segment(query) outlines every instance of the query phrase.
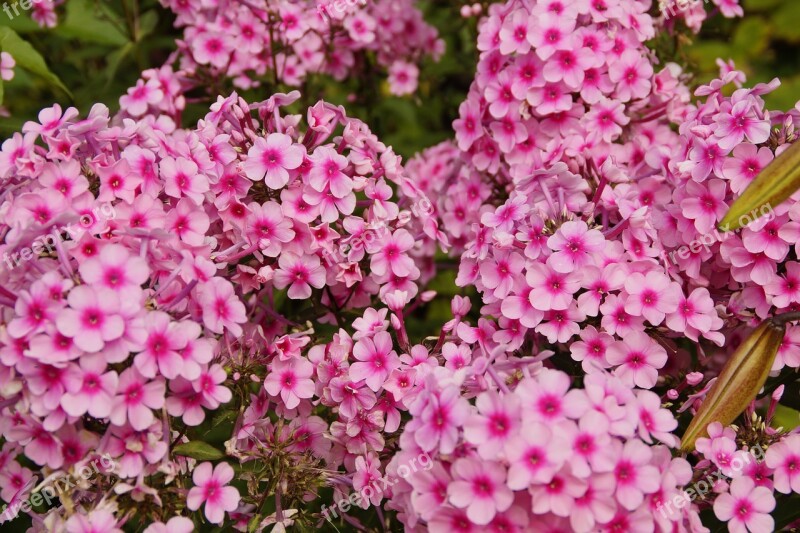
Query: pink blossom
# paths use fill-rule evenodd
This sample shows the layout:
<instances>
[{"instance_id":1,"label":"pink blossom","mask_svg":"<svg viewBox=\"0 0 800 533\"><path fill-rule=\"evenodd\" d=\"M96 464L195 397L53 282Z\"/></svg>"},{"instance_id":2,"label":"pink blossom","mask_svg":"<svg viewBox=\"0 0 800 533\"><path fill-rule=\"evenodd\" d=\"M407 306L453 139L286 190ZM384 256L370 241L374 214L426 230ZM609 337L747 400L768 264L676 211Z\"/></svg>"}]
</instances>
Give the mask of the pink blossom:
<instances>
[{"instance_id":1,"label":"pink blossom","mask_svg":"<svg viewBox=\"0 0 800 533\"><path fill-rule=\"evenodd\" d=\"M225 511L229 513L236 509L240 500L238 489L227 485L234 478L234 471L227 463L220 463L212 468L211 462L204 462L195 467L192 476L192 480L195 486L189 490L187 497L187 507L192 510L197 510L205 503L204 515L211 523L218 524L223 523Z\"/></svg>"},{"instance_id":2,"label":"pink blossom","mask_svg":"<svg viewBox=\"0 0 800 533\"><path fill-rule=\"evenodd\" d=\"M497 512L502 512L509 508L513 501L513 493L505 485L506 473L505 468L499 464L492 462L485 463L472 459L463 458L456 461L452 468L453 480L448 487L448 493L449 501L458 508L466 508L467 515L471 521L479 525L488 524L494 517Z\"/></svg>"}]
</instances>

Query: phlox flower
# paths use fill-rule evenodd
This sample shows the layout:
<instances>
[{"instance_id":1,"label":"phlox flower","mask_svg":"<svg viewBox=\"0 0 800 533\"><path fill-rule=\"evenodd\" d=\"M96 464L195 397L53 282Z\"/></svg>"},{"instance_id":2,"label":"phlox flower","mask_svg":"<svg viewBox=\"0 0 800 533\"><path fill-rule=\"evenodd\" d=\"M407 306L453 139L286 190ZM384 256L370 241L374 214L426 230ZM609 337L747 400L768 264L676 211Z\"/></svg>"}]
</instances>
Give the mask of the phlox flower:
<instances>
[{"instance_id":1,"label":"phlox flower","mask_svg":"<svg viewBox=\"0 0 800 533\"><path fill-rule=\"evenodd\" d=\"M280 133L271 133L265 138L261 137L257 138L249 150L243 169L247 177L254 181L263 181L272 189L280 189L288 184L290 177L290 172L298 168L303 162L305 155L305 151L302 145L295 145L290 136Z\"/></svg>"},{"instance_id":2,"label":"phlox flower","mask_svg":"<svg viewBox=\"0 0 800 533\"><path fill-rule=\"evenodd\" d=\"M318 148L310 155L311 167L308 174L308 183L318 192L330 191L335 198L343 198L351 193L353 188L353 179L343 172L348 166L348 160L331 147L323 146Z\"/></svg>"},{"instance_id":3,"label":"phlox flower","mask_svg":"<svg viewBox=\"0 0 800 533\"><path fill-rule=\"evenodd\" d=\"M625 281L625 289L628 294L625 304L625 311L630 314L642 316L655 326L659 325L664 321L666 314L676 312L683 293L677 283L672 281L662 273L655 271L651 271L646 274L634 273L628 276Z\"/></svg>"},{"instance_id":4,"label":"phlox flower","mask_svg":"<svg viewBox=\"0 0 800 533\"><path fill-rule=\"evenodd\" d=\"M651 78L653 74L653 68L649 60L637 50L626 50L619 59L611 62L609 66L609 76L612 82L617 83L616 96L623 102L646 97L651 89Z\"/></svg>"},{"instance_id":5,"label":"phlox flower","mask_svg":"<svg viewBox=\"0 0 800 533\"><path fill-rule=\"evenodd\" d=\"M550 258L546 264L538 263L531 263L527 265L526 280L532 290L529 295L531 305L536 309L543 311L567 309L573 301L573 295L580 287L581 276L575 272L564 273L556 271Z\"/></svg>"},{"instance_id":6,"label":"phlox flower","mask_svg":"<svg viewBox=\"0 0 800 533\"><path fill-rule=\"evenodd\" d=\"M488 524L494 517L496 513L506 511L514 501L513 492L505 485L506 477L506 469L500 464L492 461L484 462L475 459L464 458L456 460L451 469L453 480L448 487L448 497L451 504L458 508L466 509L468 518L474 523L480 525Z\"/></svg>"},{"instance_id":7,"label":"phlox flower","mask_svg":"<svg viewBox=\"0 0 800 533\"><path fill-rule=\"evenodd\" d=\"M569 450L560 439L556 438L548 426L538 422L526 421L522 431L516 432L514 436L505 442L505 455L509 463L507 486L513 490L524 490L533 484L548 484L561 468L568 455Z\"/></svg>"},{"instance_id":8,"label":"phlox flower","mask_svg":"<svg viewBox=\"0 0 800 533\"><path fill-rule=\"evenodd\" d=\"M440 453L447 454L453 451L458 440L459 430L466 421L470 413L469 404L460 396L458 387L448 386L430 399L420 414L421 425L414 433L415 442L425 451L429 452L438 448Z\"/></svg>"},{"instance_id":9,"label":"phlox flower","mask_svg":"<svg viewBox=\"0 0 800 533\"><path fill-rule=\"evenodd\" d=\"M134 359L134 364L144 377L153 378L159 373L169 379L173 379L182 373L184 361L180 353L192 339L200 335L200 327L197 323L190 321L173 322L168 314L156 311L148 314L143 327L140 331L141 338L137 340L143 348Z\"/></svg>"},{"instance_id":10,"label":"phlox flower","mask_svg":"<svg viewBox=\"0 0 800 533\"><path fill-rule=\"evenodd\" d=\"M92 416L99 419L108 417L111 411L112 399L116 395L118 383L118 374L114 371L106 371L107 367L106 362L100 354L81 356L80 366L74 365L70 366L65 377L67 391L61 399L61 406L64 411L71 416L79 417L88 412Z\"/></svg>"},{"instance_id":11,"label":"phlox flower","mask_svg":"<svg viewBox=\"0 0 800 533\"><path fill-rule=\"evenodd\" d=\"M584 221L567 221L548 239L547 244L554 252L548 259L548 264L556 271L562 273L568 273L592 263L592 253L602 250L606 239L598 230L590 229Z\"/></svg>"},{"instance_id":12,"label":"phlox flower","mask_svg":"<svg viewBox=\"0 0 800 533\"><path fill-rule=\"evenodd\" d=\"M511 437L518 431L519 425L520 403L519 398L513 395L501 395L495 391L488 391L478 396L476 403L478 413L471 415L464 425L464 436L466 441L477 446L479 455L483 458L489 460L496 458Z\"/></svg>"},{"instance_id":13,"label":"phlox flower","mask_svg":"<svg viewBox=\"0 0 800 533\"><path fill-rule=\"evenodd\" d=\"M241 324L246 322L245 308L241 301L235 296L233 285L227 280L216 277L199 286L197 293L197 299L203 310L203 323L212 332L221 334L226 328L233 336L239 336L242 332Z\"/></svg>"},{"instance_id":14,"label":"phlox flower","mask_svg":"<svg viewBox=\"0 0 800 533\"><path fill-rule=\"evenodd\" d=\"M616 341L609 347L606 357L610 364L617 367L613 373L629 386L635 386L645 389L649 389L656 385L658 377L658 369L663 368L667 361L667 354L665 349L645 333L636 331L625 336L623 341Z\"/></svg>"},{"instance_id":15,"label":"phlox flower","mask_svg":"<svg viewBox=\"0 0 800 533\"><path fill-rule=\"evenodd\" d=\"M634 510L642 504L645 494L650 494L658 490L660 483L660 477L658 467L651 465L652 452L650 448L639 440L629 440L624 445L619 447L616 463L612 472L606 475L615 479L615 492L617 499L621 506L630 511Z\"/></svg>"},{"instance_id":16,"label":"phlox flower","mask_svg":"<svg viewBox=\"0 0 800 533\"><path fill-rule=\"evenodd\" d=\"M289 287L287 294L290 299L308 299L312 293L312 287L319 289L325 285L326 274L317 255L299 255L289 252L285 252L278 257L279 270L275 271L273 281L276 288L281 289Z\"/></svg>"},{"instance_id":17,"label":"phlox flower","mask_svg":"<svg viewBox=\"0 0 800 533\"><path fill-rule=\"evenodd\" d=\"M788 435L778 442L770 446L766 454L765 464L774 470L773 476L775 485L775 490L785 494L789 494L793 492L800 493L800 435Z\"/></svg>"},{"instance_id":18,"label":"phlox flower","mask_svg":"<svg viewBox=\"0 0 800 533\"><path fill-rule=\"evenodd\" d=\"M759 533L769 531L774 531L774 519L769 513L775 509L775 499L771 491L764 487L757 487L750 477L739 477L731 482L729 492L718 495L713 506L714 512L717 518L727 523L728 529L731 533Z\"/></svg>"},{"instance_id":19,"label":"phlox flower","mask_svg":"<svg viewBox=\"0 0 800 533\"><path fill-rule=\"evenodd\" d=\"M409 276L414 268L414 261L406 253L414 247L415 241L412 235L407 230L400 228L380 239L375 239L373 243L368 243L368 250L371 254L370 268L375 275L382 276L390 272L401 277Z\"/></svg>"},{"instance_id":20,"label":"phlox flower","mask_svg":"<svg viewBox=\"0 0 800 533\"><path fill-rule=\"evenodd\" d=\"M720 147L728 151L742 143L745 138L751 143L755 145L763 143L769 138L770 130L770 122L768 118L759 118L753 109L755 104L752 99L748 98L735 103L728 112L721 112L716 117L716 126L713 133L718 139Z\"/></svg>"},{"instance_id":21,"label":"phlox flower","mask_svg":"<svg viewBox=\"0 0 800 533\"><path fill-rule=\"evenodd\" d=\"M392 63L389 68L389 76L388 80L390 85L390 92L397 96L401 96L413 93L417 89L419 73L419 68L414 64L399 60Z\"/></svg>"},{"instance_id":22,"label":"phlox flower","mask_svg":"<svg viewBox=\"0 0 800 533\"><path fill-rule=\"evenodd\" d=\"M116 396L112 399L110 418L112 423L120 427L127 421L135 430L143 431L153 423L154 417L152 409L161 409L164 404L164 400L166 388L164 381L160 378L150 381L143 377L136 368L132 367L122 372L117 385Z\"/></svg>"},{"instance_id":23,"label":"phlox flower","mask_svg":"<svg viewBox=\"0 0 800 533\"><path fill-rule=\"evenodd\" d=\"M353 347L353 355L358 361L350 365L349 376L356 381L364 380L367 385L372 391L377 392L385 382L391 372L399 366L399 359L393 348L391 336L388 332L380 331L371 338L365 337L358 340Z\"/></svg>"},{"instance_id":24,"label":"phlox flower","mask_svg":"<svg viewBox=\"0 0 800 533\"><path fill-rule=\"evenodd\" d=\"M573 475L568 465L559 470L548 483L532 485L529 489L533 503L531 508L536 515L548 513L562 517L568 517L574 510L574 501L586 492L587 483Z\"/></svg>"},{"instance_id":25,"label":"phlox flower","mask_svg":"<svg viewBox=\"0 0 800 533\"><path fill-rule=\"evenodd\" d=\"M272 396L280 396L285 406L289 409L293 409L299 405L301 400L311 398L314 394L315 386L311 377L314 371L313 365L306 359L302 357L294 357L286 361L275 359L270 366L270 372L264 380L264 389Z\"/></svg>"},{"instance_id":26,"label":"phlox flower","mask_svg":"<svg viewBox=\"0 0 800 533\"><path fill-rule=\"evenodd\" d=\"M174 516L165 523L161 522L155 522L151 524L145 529L143 533L192 533L194 530L194 523L188 518L181 516Z\"/></svg>"},{"instance_id":27,"label":"phlox flower","mask_svg":"<svg viewBox=\"0 0 800 533\"><path fill-rule=\"evenodd\" d=\"M64 525L66 533L123 533L123 530L117 526L117 521L112 512L100 509L92 511L87 515L80 514L76 513L69 518Z\"/></svg>"},{"instance_id":28,"label":"phlox flower","mask_svg":"<svg viewBox=\"0 0 800 533\"><path fill-rule=\"evenodd\" d=\"M56 318L56 325L60 333L71 338L77 347L91 354L100 351L107 342L115 340L122 336L126 327L120 314L120 298L113 290L83 285L73 288L67 297L69 307L61 310Z\"/></svg>"},{"instance_id":29,"label":"phlox flower","mask_svg":"<svg viewBox=\"0 0 800 533\"><path fill-rule=\"evenodd\" d=\"M191 510L196 511L204 504L204 515L211 523L218 524L223 523L225 512L233 512L239 506L240 496L238 490L228 484L234 477L234 470L226 463L220 463L212 468L211 462L204 462L195 467L192 476L192 480L195 486L189 490L187 497L187 507Z\"/></svg>"}]
</instances>

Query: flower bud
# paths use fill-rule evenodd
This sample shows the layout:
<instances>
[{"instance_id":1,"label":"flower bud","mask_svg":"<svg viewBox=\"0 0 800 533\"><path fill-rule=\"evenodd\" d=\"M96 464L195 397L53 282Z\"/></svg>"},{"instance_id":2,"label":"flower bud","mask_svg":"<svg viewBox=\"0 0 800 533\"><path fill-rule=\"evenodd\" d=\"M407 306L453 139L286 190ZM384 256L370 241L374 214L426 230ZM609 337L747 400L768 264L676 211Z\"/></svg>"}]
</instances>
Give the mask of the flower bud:
<instances>
[{"instance_id":1,"label":"flower bud","mask_svg":"<svg viewBox=\"0 0 800 533\"><path fill-rule=\"evenodd\" d=\"M756 219L750 215L759 213L763 214L764 207L769 206L771 210L777 207L800 188L800 143L796 142L774 159L752 182L737 200L736 199L718 226L721 231L732 231L742 227Z\"/></svg>"},{"instance_id":2,"label":"flower bud","mask_svg":"<svg viewBox=\"0 0 800 533\"><path fill-rule=\"evenodd\" d=\"M725 426L730 425L746 408L755 398L764 385L784 337L786 323L775 318L765 321L754 330L748 338L744 340L724 366L718 378L706 396L682 438L681 450L685 452L693 450L697 438L707 436L707 426L713 422L718 422Z\"/></svg>"}]
</instances>

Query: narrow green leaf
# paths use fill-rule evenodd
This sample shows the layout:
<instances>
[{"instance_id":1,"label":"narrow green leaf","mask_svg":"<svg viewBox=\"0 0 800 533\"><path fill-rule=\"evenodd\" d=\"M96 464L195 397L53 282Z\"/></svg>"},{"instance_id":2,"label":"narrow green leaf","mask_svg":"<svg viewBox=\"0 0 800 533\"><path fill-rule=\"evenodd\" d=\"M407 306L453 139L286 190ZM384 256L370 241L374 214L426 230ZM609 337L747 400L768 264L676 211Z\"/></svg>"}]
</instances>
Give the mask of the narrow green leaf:
<instances>
[{"instance_id":1,"label":"narrow green leaf","mask_svg":"<svg viewBox=\"0 0 800 533\"><path fill-rule=\"evenodd\" d=\"M57 76L51 72L42 56L35 50L31 44L24 40L14 31L7 27L0 27L0 50L7 52L15 59L16 66L24 69L45 79L47 82L61 90L73 100L73 95Z\"/></svg>"},{"instance_id":2,"label":"narrow green leaf","mask_svg":"<svg viewBox=\"0 0 800 533\"><path fill-rule=\"evenodd\" d=\"M173 452L177 455L184 456L203 461L212 461L221 459L225 457L225 454L221 451L206 443L201 441L191 441L191 442L180 444L174 447Z\"/></svg>"}]
</instances>

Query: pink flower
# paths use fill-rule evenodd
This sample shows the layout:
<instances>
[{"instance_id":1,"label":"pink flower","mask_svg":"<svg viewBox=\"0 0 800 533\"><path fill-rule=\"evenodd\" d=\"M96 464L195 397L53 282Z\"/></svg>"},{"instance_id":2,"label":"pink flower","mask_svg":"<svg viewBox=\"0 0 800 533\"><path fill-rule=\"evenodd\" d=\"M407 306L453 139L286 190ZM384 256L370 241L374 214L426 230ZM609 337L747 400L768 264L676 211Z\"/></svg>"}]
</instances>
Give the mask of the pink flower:
<instances>
[{"instance_id":1,"label":"pink flower","mask_svg":"<svg viewBox=\"0 0 800 533\"><path fill-rule=\"evenodd\" d=\"M294 299L308 299L312 293L312 286L319 289L325 285L326 275L325 270L321 265L319 257L315 255L299 255L289 252L285 252L277 259L280 269L275 271L273 281L276 288L281 289L288 287L288 297Z\"/></svg>"},{"instance_id":2,"label":"pink flower","mask_svg":"<svg viewBox=\"0 0 800 533\"><path fill-rule=\"evenodd\" d=\"M630 49L625 51L619 59L611 62L609 66L609 76L612 82L617 84L616 96L623 102L643 98L649 94L651 87L650 79L653 74L653 67L646 57L637 50Z\"/></svg>"},{"instance_id":3,"label":"pink flower","mask_svg":"<svg viewBox=\"0 0 800 533\"><path fill-rule=\"evenodd\" d=\"M763 143L770 137L770 122L768 118L759 118L754 110L755 104L752 97L736 102L728 112L719 113L716 118L716 128L714 128L714 134L719 140L720 147L729 151L741 143L746 138L751 143L755 145Z\"/></svg>"},{"instance_id":4,"label":"pink flower","mask_svg":"<svg viewBox=\"0 0 800 533\"><path fill-rule=\"evenodd\" d=\"M635 386L646 389L652 388L656 384L658 377L658 369L662 368L667 362L667 354L665 349L645 333L636 331L626 335L623 341L616 341L609 347L606 357L610 364L617 367L613 373L629 386Z\"/></svg>"},{"instance_id":5,"label":"pink flower","mask_svg":"<svg viewBox=\"0 0 800 533\"><path fill-rule=\"evenodd\" d=\"M479 395L476 401L476 406L480 414L473 414L464 425L464 437L466 441L477 446L479 455L484 459L491 460L498 455L511 437L516 434L520 425L520 403L519 398L513 395L501 395L495 391L488 391Z\"/></svg>"},{"instance_id":6,"label":"pink flower","mask_svg":"<svg viewBox=\"0 0 800 533\"><path fill-rule=\"evenodd\" d=\"M482 525L488 524L498 512L502 512L508 509L514 501L513 492L505 485L506 473L504 466L494 462L486 462L465 458L456 460L451 469L453 480L448 487L448 496L451 504L458 508L466 509L468 518L476 524Z\"/></svg>"},{"instance_id":7,"label":"pink flower","mask_svg":"<svg viewBox=\"0 0 800 533\"><path fill-rule=\"evenodd\" d=\"M391 335L387 332L382 331L375 334L373 338L365 337L356 342L353 348L353 355L359 361L352 364L349 370L350 378L356 381L364 380L372 391L377 392L385 382L391 372L399 366L399 358L394 350Z\"/></svg>"},{"instance_id":8,"label":"pink flower","mask_svg":"<svg viewBox=\"0 0 800 533\"><path fill-rule=\"evenodd\" d=\"M16 64L14 59L9 53L5 52L0 52L0 78L4 81L8 81L14 78L14 74L13 69Z\"/></svg>"},{"instance_id":9,"label":"pink flower","mask_svg":"<svg viewBox=\"0 0 800 533\"><path fill-rule=\"evenodd\" d=\"M458 387L451 386L446 388L431 398L420 414L421 425L414 434L415 442L425 451L429 452L438 449L442 454L447 454L453 451L458 440L459 430L467 420L469 413L469 404L460 396Z\"/></svg>"},{"instance_id":10,"label":"pink flower","mask_svg":"<svg viewBox=\"0 0 800 533\"><path fill-rule=\"evenodd\" d=\"M311 377L314 371L313 365L306 359L302 357L293 357L287 361L274 360L270 367L270 372L264 380L264 389L272 396L280 396L288 409L293 409L299 405L301 399L308 399L314 395L315 385Z\"/></svg>"},{"instance_id":11,"label":"pink flower","mask_svg":"<svg viewBox=\"0 0 800 533\"><path fill-rule=\"evenodd\" d=\"M132 303L139 299L142 292L140 286L148 279L150 272L146 261L138 256L131 256L128 249L120 245L113 244L102 248L98 256L90 258L81 264L79 271L83 279L88 283L111 290L117 293L122 304Z\"/></svg>"},{"instance_id":12,"label":"pink flower","mask_svg":"<svg viewBox=\"0 0 800 533\"><path fill-rule=\"evenodd\" d=\"M773 476L776 490L785 494L789 494L793 492L800 493L800 435L796 435L787 436L778 442L770 446L766 454L766 465L774 470Z\"/></svg>"},{"instance_id":13,"label":"pink flower","mask_svg":"<svg viewBox=\"0 0 800 533\"><path fill-rule=\"evenodd\" d=\"M511 490L524 490L533 484L548 484L561 468L568 455L569 449L560 440L554 439L553 432L545 425L538 422L526 421L522 428L515 436L506 442L505 453L509 463L509 468L507 484Z\"/></svg>"},{"instance_id":14,"label":"pink flower","mask_svg":"<svg viewBox=\"0 0 800 533\"><path fill-rule=\"evenodd\" d=\"M755 486L754 481L748 477L740 477L732 481L730 485L730 493L720 494L716 499L713 507L716 517L723 521L728 523L728 530L732 533L758 533L770 531L774 531L774 520L770 514L775 508L775 499L769 489Z\"/></svg>"},{"instance_id":15,"label":"pink flower","mask_svg":"<svg viewBox=\"0 0 800 533\"><path fill-rule=\"evenodd\" d=\"M187 497L186 504L189 509L195 511L199 509L201 505L205 504L204 515L211 523L219 524L223 522L225 512L231 513L238 507L240 499L239 491L234 487L227 486L234 476L234 470L226 463L220 463L212 468L211 462L205 462L198 465L193 471L192 480L195 486L189 490Z\"/></svg>"},{"instance_id":16,"label":"pink flower","mask_svg":"<svg viewBox=\"0 0 800 533\"><path fill-rule=\"evenodd\" d=\"M660 272L652 271L646 274L634 273L627 277L625 281L625 289L629 296L625 302L625 311L630 314L643 316L654 326L661 324L668 313L676 312L682 293L680 287L676 282L672 282L667 276Z\"/></svg>"},{"instance_id":17,"label":"pink flower","mask_svg":"<svg viewBox=\"0 0 800 533\"><path fill-rule=\"evenodd\" d=\"M166 524L161 522L154 522L145 529L143 533L192 533L194 530L194 523L188 518L180 516L173 516Z\"/></svg>"},{"instance_id":18,"label":"pink flower","mask_svg":"<svg viewBox=\"0 0 800 533\"><path fill-rule=\"evenodd\" d=\"M197 293L197 299L203 309L203 323L211 331L221 334L226 329L234 336L239 336L242 332L241 324L246 322L246 314L244 306L235 294L233 286L229 281L216 277L199 286Z\"/></svg>"},{"instance_id":19,"label":"pink flower","mask_svg":"<svg viewBox=\"0 0 800 533\"><path fill-rule=\"evenodd\" d=\"M112 512L105 510L94 510L87 515L79 514L75 514L66 521L65 528L66 533L123 533L123 530L117 527L117 521Z\"/></svg>"},{"instance_id":20,"label":"pink flower","mask_svg":"<svg viewBox=\"0 0 800 533\"><path fill-rule=\"evenodd\" d=\"M416 91L418 84L419 70L416 65L402 61L395 61L389 68L389 76L388 80L390 85L390 92L397 96L401 96L410 94Z\"/></svg>"},{"instance_id":21,"label":"pink flower","mask_svg":"<svg viewBox=\"0 0 800 533\"><path fill-rule=\"evenodd\" d=\"M70 307L62 310L56 318L56 325L59 332L68 337L72 338L76 346L85 351L92 353L100 351L107 342L115 340L122 336L126 327L122 318L119 314L120 300L116 293L108 289L98 289L85 285L81 285L71 290L67 298Z\"/></svg>"},{"instance_id":22,"label":"pink flower","mask_svg":"<svg viewBox=\"0 0 800 533\"><path fill-rule=\"evenodd\" d=\"M159 373L170 380L181 374L184 361L180 353L190 341L200 336L200 327L197 323L190 321L174 322L168 314L156 311L148 314L141 332L141 338L137 340L143 348L134 360L134 364L144 377L151 378L156 377Z\"/></svg>"},{"instance_id":23,"label":"pink flower","mask_svg":"<svg viewBox=\"0 0 800 533\"><path fill-rule=\"evenodd\" d=\"M272 189L280 189L288 184L290 177L290 171L296 170L303 162L305 155L305 150L303 146L294 144L290 136L280 133L270 133L266 138L258 137L249 150L243 168L246 176L253 181L265 181L266 185Z\"/></svg>"},{"instance_id":24,"label":"pink flower","mask_svg":"<svg viewBox=\"0 0 800 533\"><path fill-rule=\"evenodd\" d=\"M612 472L608 475L615 480L617 501L627 510L632 511L639 507L644 500L644 495L656 492L660 485L659 469L651 465L652 453L650 447L637 440L630 440L620 449L616 463Z\"/></svg>"},{"instance_id":25,"label":"pink flower","mask_svg":"<svg viewBox=\"0 0 800 533\"><path fill-rule=\"evenodd\" d=\"M154 421L152 409L161 409L164 404L165 390L165 382L161 379L150 381L146 380L135 368L131 367L121 373L117 387L117 395L112 399L110 418L112 423L121 427L127 420L135 430L142 431L149 427Z\"/></svg>"},{"instance_id":26,"label":"pink flower","mask_svg":"<svg viewBox=\"0 0 800 533\"><path fill-rule=\"evenodd\" d=\"M532 289L529 296L531 305L536 309L543 311L567 309L573 300L573 295L580 287L581 276L575 272L565 273L557 272L549 258L547 264L533 263L529 264L526 273L526 281Z\"/></svg>"},{"instance_id":27,"label":"pink flower","mask_svg":"<svg viewBox=\"0 0 800 533\"><path fill-rule=\"evenodd\" d=\"M335 198L343 198L352 192L353 186L353 179L342 171L348 166L348 160L331 147L323 146L316 149L310 156L311 166L308 176L308 183L318 192L330 191Z\"/></svg>"},{"instance_id":28,"label":"pink flower","mask_svg":"<svg viewBox=\"0 0 800 533\"><path fill-rule=\"evenodd\" d=\"M88 412L91 416L100 419L110 416L113 396L117 393L118 375L115 371L106 372L107 366L105 361L101 355L84 355L80 361L80 367L71 366L66 375L66 387L67 391L61 399L61 405L65 412L71 416L79 417Z\"/></svg>"},{"instance_id":29,"label":"pink flower","mask_svg":"<svg viewBox=\"0 0 800 533\"><path fill-rule=\"evenodd\" d=\"M584 221L566 221L546 243L554 252L548 259L548 264L556 271L562 273L568 273L592 263L592 253L602 250L606 240L601 233L595 229L590 230Z\"/></svg>"},{"instance_id":30,"label":"pink flower","mask_svg":"<svg viewBox=\"0 0 800 533\"><path fill-rule=\"evenodd\" d=\"M384 238L368 244L368 251L372 254L370 265L371 270L377 275L382 276L390 272L401 277L409 276L414 268L414 262L406 253L414 247L415 241L411 234L404 229L398 229Z\"/></svg>"}]
</instances>

